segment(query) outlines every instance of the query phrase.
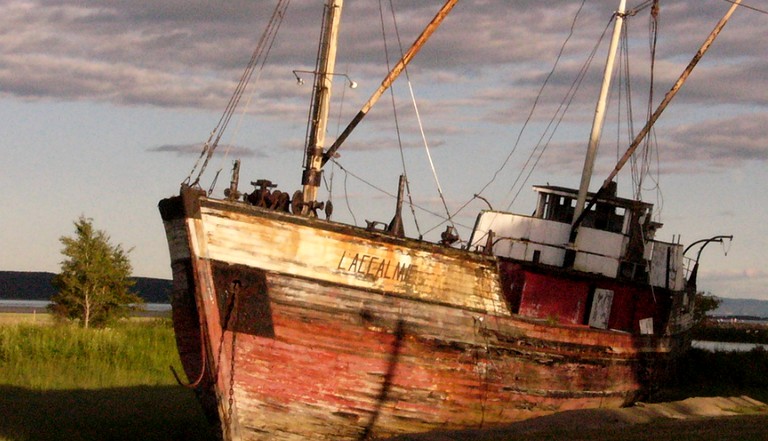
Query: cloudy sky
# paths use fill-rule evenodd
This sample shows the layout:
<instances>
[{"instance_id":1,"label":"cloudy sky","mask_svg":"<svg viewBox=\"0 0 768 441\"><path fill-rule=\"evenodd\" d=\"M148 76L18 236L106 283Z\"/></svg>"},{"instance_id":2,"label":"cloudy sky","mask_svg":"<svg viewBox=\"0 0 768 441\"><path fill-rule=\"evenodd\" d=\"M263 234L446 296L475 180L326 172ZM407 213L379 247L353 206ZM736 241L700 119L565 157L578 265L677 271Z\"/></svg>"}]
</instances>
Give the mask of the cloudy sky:
<instances>
[{"instance_id":1,"label":"cloudy sky","mask_svg":"<svg viewBox=\"0 0 768 441\"><path fill-rule=\"evenodd\" d=\"M168 255L157 200L176 193L196 161L201 146L215 126L275 7L276 1L3 0L0 4L0 130L5 145L0 176L2 211L0 270L57 272L62 258L59 237L73 235L73 222L83 214L131 252L135 275L170 278ZM495 208L531 213L534 183L577 187L607 45L611 15L619 0L462 0L402 77L343 146L336 166L327 168L321 198L334 201L336 220L364 225L366 220L390 221L397 178L406 164L418 226L406 207L407 234L434 240L445 227L437 181L451 213L480 193ZM768 228L768 146L768 34L768 0L746 0L749 8L740 8L655 128L649 152L618 178L620 193L628 198L640 187L644 199L656 204L655 218L665 225L656 238L687 243L720 234L734 234L732 246L710 245L703 254L699 288L721 296L768 299ZM242 158L241 190L250 191L249 181L267 177L290 193L299 188L311 74L298 73L307 83L299 86L292 71L313 71L322 5L321 0L292 0L266 62L242 100L246 107L233 118L201 183L207 188L221 169L214 194L219 196L228 183L232 160ZM346 88L344 77L337 76L328 138L333 139L369 97L400 53L397 38L406 49L444 2L440 0L393 0L394 11L374 0L346 0L337 68L360 85L355 89ZM652 23L647 7L629 19L623 66L616 79L593 186L597 188L644 121L651 92L649 59ZM658 103L731 3L724 0L661 0L651 99ZM488 206L476 198L457 214L455 221L464 240L478 210ZM436 179L429 164L424 139L432 156ZM419 130L411 89L425 135ZM648 2L628 1L632 9ZM584 81L575 82L585 65Z\"/></svg>"}]
</instances>

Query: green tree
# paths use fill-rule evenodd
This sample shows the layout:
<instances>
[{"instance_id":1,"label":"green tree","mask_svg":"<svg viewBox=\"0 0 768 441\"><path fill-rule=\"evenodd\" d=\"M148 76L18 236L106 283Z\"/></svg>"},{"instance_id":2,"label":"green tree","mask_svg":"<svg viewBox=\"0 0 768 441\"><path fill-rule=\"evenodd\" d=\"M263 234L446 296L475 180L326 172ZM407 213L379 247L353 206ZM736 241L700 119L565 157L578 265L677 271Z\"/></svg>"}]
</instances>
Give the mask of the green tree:
<instances>
[{"instance_id":1,"label":"green tree","mask_svg":"<svg viewBox=\"0 0 768 441\"><path fill-rule=\"evenodd\" d=\"M709 293L703 292L697 292L695 298L693 319L695 327L700 327L704 325L707 318L708 313L717 309L723 300Z\"/></svg>"},{"instance_id":2,"label":"green tree","mask_svg":"<svg viewBox=\"0 0 768 441\"><path fill-rule=\"evenodd\" d=\"M63 245L62 254L66 257L61 263L61 273L54 277L53 284L59 292L51 298L52 303L49 309L59 318L79 321L83 327L96 326L105 326L121 318L128 316L135 307L144 300L129 290L135 283L131 278L132 269L128 256L129 251L124 250L121 245L114 246L110 244L110 237L103 231L94 229L92 219L82 216L74 223L76 234L72 237L61 237L60 241Z\"/></svg>"}]
</instances>

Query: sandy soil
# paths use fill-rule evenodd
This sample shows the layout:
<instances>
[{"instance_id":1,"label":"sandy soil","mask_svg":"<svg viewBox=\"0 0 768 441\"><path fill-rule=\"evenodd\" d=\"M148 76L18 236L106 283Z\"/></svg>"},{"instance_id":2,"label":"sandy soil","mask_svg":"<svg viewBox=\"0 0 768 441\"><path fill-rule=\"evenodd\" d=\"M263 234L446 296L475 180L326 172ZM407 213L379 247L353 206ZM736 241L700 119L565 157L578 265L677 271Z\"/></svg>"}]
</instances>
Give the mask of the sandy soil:
<instances>
[{"instance_id":1,"label":"sandy soil","mask_svg":"<svg viewBox=\"0 0 768 441\"><path fill-rule=\"evenodd\" d=\"M690 398L682 401L650 404L639 403L634 407L618 409L599 409L570 411L524 421L491 429L433 433L398 437L398 441L456 441L463 440L492 441L579 440L591 441L612 440L672 440L676 441L695 440L699 441L744 440L768 440L768 405L745 396L737 397L710 397Z\"/></svg>"}]
</instances>

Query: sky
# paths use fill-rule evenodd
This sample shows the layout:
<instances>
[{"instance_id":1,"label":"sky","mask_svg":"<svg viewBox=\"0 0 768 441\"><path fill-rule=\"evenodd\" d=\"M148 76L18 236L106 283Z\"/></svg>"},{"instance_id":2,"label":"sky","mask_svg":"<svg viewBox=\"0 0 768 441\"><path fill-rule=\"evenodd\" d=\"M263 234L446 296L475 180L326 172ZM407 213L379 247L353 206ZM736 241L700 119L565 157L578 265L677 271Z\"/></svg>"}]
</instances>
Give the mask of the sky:
<instances>
[{"instance_id":1,"label":"sky","mask_svg":"<svg viewBox=\"0 0 768 441\"><path fill-rule=\"evenodd\" d=\"M4 141L0 180L2 212L0 271L58 271L62 260L60 237L74 235L74 222L83 215L130 252L135 276L171 278L168 252L157 201L177 193L218 121L274 9L276 1L3 0L0 6L0 136ZM444 229L447 210L465 241L479 210L489 207L529 214L536 204L532 184L578 186L606 52L610 21L619 0L462 0L402 76L340 149L336 165L326 167L320 198L334 202L333 220L365 226L365 220L388 222L393 216L398 175L407 172L414 209L404 207L407 235L435 241ZM708 245L702 253L699 289L722 297L768 299L768 168L768 34L768 0L746 0L655 126L647 152L618 177L620 196L631 197L638 192L655 206L654 219L664 224L656 239L686 244L718 235L734 235L732 243ZM215 180L214 197L227 187L233 159L242 159L240 191L251 191L250 181L268 178L289 194L300 188L307 115L322 7L321 0L293 0L288 6L265 64L253 74L254 79L200 182L207 190ZM628 19L626 44L617 70L591 190L596 190L642 125L651 101L655 107L731 4L725 0L662 0L655 23L641 1L628 1L628 7L641 9ZM336 70L335 82L328 137L332 141L377 87L389 69L442 5L442 0L345 1ZM653 72L650 61L652 27L657 29ZM347 77L359 85L348 89ZM583 81L573 86L583 68Z\"/></svg>"}]
</instances>

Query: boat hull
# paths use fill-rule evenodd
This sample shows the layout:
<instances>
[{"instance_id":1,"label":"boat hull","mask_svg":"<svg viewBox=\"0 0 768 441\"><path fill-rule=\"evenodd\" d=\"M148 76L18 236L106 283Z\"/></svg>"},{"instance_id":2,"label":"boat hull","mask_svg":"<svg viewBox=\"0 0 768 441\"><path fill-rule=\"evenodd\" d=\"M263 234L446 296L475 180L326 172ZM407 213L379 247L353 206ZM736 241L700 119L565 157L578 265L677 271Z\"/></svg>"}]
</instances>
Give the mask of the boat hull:
<instances>
[{"instance_id":1,"label":"boat hull","mask_svg":"<svg viewBox=\"0 0 768 441\"><path fill-rule=\"evenodd\" d=\"M578 326L566 326L512 315L496 259L462 251L238 204L212 200L190 189L160 203L169 243L174 279L173 314L178 346L187 377L194 383L206 412L227 440L361 439L435 430L490 426L565 410L627 405L649 390L685 343L684 334L664 338Z\"/></svg>"}]
</instances>

